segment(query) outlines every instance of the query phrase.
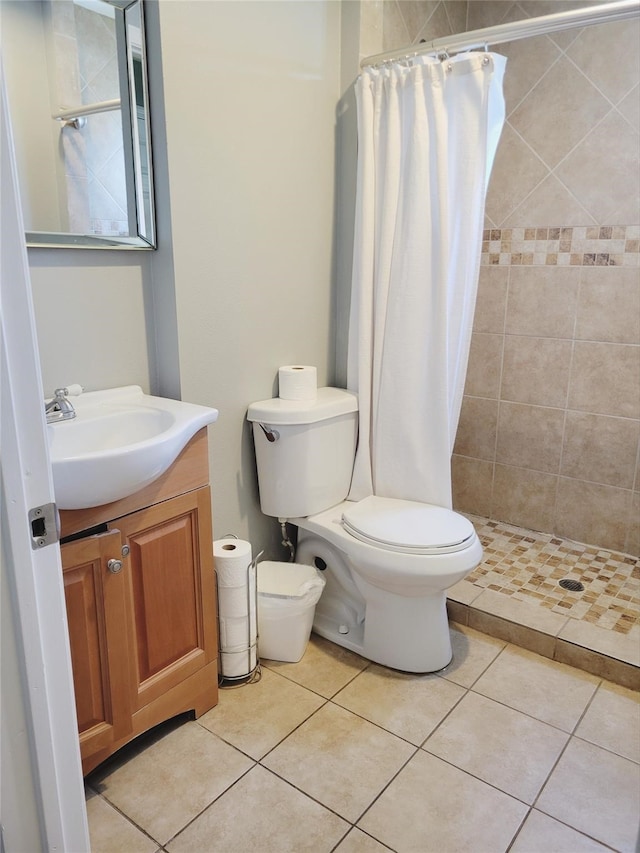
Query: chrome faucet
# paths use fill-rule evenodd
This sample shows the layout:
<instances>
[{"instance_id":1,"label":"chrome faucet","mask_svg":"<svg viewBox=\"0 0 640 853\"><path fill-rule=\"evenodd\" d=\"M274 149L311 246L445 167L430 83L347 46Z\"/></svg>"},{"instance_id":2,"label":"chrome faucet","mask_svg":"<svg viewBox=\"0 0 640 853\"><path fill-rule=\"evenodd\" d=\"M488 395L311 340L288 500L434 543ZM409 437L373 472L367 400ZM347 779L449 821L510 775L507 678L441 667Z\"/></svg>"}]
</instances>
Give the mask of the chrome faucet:
<instances>
[{"instance_id":1,"label":"chrome faucet","mask_svg":"<svg viewBox=\"0 0 640 853\"><path fill-rule=\"evenodd\" d=\"M73 419L77 416L74 408L68 398L68 388L59 388L54 391L54 396L50 401L45 404L46 419L47 423L54 423L60 421Z\"/></svg>"}]
</instances>

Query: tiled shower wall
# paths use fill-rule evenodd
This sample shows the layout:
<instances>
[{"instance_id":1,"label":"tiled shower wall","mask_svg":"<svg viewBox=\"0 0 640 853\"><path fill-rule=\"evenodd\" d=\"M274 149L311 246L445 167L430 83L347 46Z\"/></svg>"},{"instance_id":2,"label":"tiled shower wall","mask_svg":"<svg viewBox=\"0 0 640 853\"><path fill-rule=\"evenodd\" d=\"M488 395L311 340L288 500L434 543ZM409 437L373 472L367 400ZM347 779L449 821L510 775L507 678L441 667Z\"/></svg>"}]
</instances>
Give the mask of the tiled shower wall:
<instances>
[{"instance_id":1,"label":"tiled shower wall","mask_svg":"<svg viewBox=\"0 0 640 853\"><path fill-rule=\"evenodd\" d=\"M468 375L453 461L454 505L461 510L617 550L640 554L638 457L640 440L640 222L639 199L640 103L639 24L634 20L523 40L493 48L509 58L505 82L507 118L489 187L480 283ZM588 2L483 2L416 2L385 0L381 50L390 50L415 41L582 6Z\"/></svg>"}]
</instances>

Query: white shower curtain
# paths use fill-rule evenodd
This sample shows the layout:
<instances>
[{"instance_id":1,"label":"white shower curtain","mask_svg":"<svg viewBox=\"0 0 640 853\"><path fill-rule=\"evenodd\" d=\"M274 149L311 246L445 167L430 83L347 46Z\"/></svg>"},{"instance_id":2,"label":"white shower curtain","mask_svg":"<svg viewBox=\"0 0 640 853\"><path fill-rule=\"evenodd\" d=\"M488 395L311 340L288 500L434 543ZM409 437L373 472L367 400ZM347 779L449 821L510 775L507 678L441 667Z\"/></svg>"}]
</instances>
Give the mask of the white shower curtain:
<instances>
[{"instance_id":1,"label":"white shower curtain","mask_svg":"<svg viewBox=\"0 0 640 853\"><path fill-rule=\"evenodd\" d=\"M452 507L450 462L460 411L467 364L479 270L486 188L504 119L502 80L506 59L492 53L469 53L442 61L429 57L364 70L356 83L358 111L358 167L353 277L349 334L348 387L359 394L360 428L350 499L357 500L372 494Z\"/></svg>"}]
</instances>

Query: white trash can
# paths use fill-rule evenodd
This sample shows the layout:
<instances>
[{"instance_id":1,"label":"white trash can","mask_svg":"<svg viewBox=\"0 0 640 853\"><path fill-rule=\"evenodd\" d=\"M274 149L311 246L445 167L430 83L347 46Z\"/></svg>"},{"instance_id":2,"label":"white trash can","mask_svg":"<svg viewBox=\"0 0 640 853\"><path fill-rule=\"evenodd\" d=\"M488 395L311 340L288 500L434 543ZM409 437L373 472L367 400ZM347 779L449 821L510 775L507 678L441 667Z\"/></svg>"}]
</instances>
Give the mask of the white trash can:
<instances>
[{"instance_id":1,"label":"white trash can","mask_svg":"<svg viewBox=\"0 0 640 853\"><path fill-rule=\"evenodd\" d=\"M264 561L257 564L258 647L260 658L286 662L298 662L304 654L310 635L316 606L326 582L314 566L293 563Z\"/></svg>"}]
</instances>

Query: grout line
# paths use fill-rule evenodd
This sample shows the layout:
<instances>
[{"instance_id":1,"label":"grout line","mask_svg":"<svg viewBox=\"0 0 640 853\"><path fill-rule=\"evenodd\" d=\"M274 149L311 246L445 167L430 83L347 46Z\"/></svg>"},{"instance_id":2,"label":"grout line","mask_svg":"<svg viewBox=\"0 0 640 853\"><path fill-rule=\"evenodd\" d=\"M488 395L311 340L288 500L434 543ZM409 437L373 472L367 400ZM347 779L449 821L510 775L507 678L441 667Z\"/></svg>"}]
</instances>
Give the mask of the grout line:
<instances>
[{"instance_id":1,"label":"grout line","mask_svg":"<svg viewBox=\"0 0 640 853\"><path fill-rule=\"evenodd\" d=\"M303 684L286 675L285 673L280 672L278 668L273 668L263 663L263 665L273 673L281 676L297 686L308 690L326 701L330 701L333 698L359 675L369 669L374 663L370 661L366 661L366 665L351 677L333 693L329 696L326 696L318 691L318 690ZM355 652L350 653L356 656L362 657Z\"/></svg>"},{"instance_id":2,"label":"grout line","mask_svg":"<svg viewBox=\"0 0 640 853\"><path fill-rule=\"evenodd\" d=\"M312 712L312 713L299 723L292 729L273 746L258 759L258 763L262 766L262 761L270 755L291 735L299 729L313 717L322 709L326 707L332 701L328 698L324 703Z\"/></svg>"},{"instance_id":3,"label":"grout line","mask_svg":"<svg viewBox=\"0 0 640 853\"><path fill-rule=\"evenodd\" d=\"M281 775L273 769L260 764L258 766L273 776L300 793L320 806L325 810L335 815L351 827L355 826L355 822L353 822L323 802L307 791L301 788L289 779Z\"/></svg>"},{"instance_id":4,"label":"grout line","mask_svg":"<svg viewBox=\"0 0 640 853\"><path fill-rule=\"evenodd\" d=\"M637 134L637 130L630 119L621 111L620 106L623 102L633 92L634 86L619 102L614 108L618 115L625 123L629 125L629 129Z\"/></svg>"},{"instance_id":5,"label":"grout line","mask_svg":"<svg viewBox=\"0 0 640 853\"><path fill-rule=\"evenodd\" d=\"M421 750L420 747L415 747L414 751L401 766L392 776L364 810L358 817L353 824L355 827L360 820L361 820L380 798L393 782L394 782L407 766Z\"/></svg>"},{"instance_id":6,"label":"grout line","mask_svg":"<svg viewBox=\"0 0 640 853\"><path fill-rule=\"evenodd\" d=\"M95 795L101 799L128 822L160 848L164 846L146 830L136 823L131 816L130 816L119 807L111 801L108 797L92 788Z\"/></svg>"},{"instance_id":7,"label":"grout line","mask_svg":"<svg viewBox=\"0 0 640 853\"><path fill-rule=\"evenodd\" d=\"M462 685L456 685L462 688L464 692L460 696L452 707L445 714L423 741L419 747L420 750L424 750L425 745L434 734L439 730L442 725L451 715L455 708L457 708L470 692L470 688ZM452 683L456 682L449 682Z\"/></svg>"},{"instance_id":8,"label":"grout line","mask_svg":"<svg viewBox=\"0 0 640 853\"><path fill-rule=\"evenodd\" d=\"M402 9L401 4L396 0L395 6L398 15L402 23L404 30L406 34L406 42L411 44L412 40L409 31ZM384 26L383 28L383 38L384 36Z\"/></svg>"},{"instance_id":9,"label":"grout line","mask_svg":"<svg viewBox=\"0 0 640 853\"><path fill-rule=\"evenodd\" d=\"M499 228L520 227L524 226L510 226L504 225L505 221L514 216L540 187L546 181L551 177L558 181L576 203L584 212L585 218L592 221L585 223L584 227L598 227L600 223L598 223L594 217L584 205L566 185L555 174L555 170L581 143L588 135L592 132L593 128L589 130L583 139L574 146L554 167L550 167L540 155L517 129L507 119L505 123L538 161L544 166L546 173L519 201L517 205L504 216ZM567 226L570 227L579 227L577 226Z\"/></svg>"},{"instance_id":10,"label":"grout line","mask_svg":"<svg viewBox=\"0 0 640 853\"><path fill-rule=\"evenodd\" d=\"M503 643L503 646L498 651L491 661L490 660L487 664L472 682L470 685L461 685L456 682L451 682L461 687L465 688L466 692L473 691L473 687L477 684L478 681L496 661L505 650L511 643L500 638L491 638ZM471 626L465 626L475 631ZM441 676L446 679L446 675Z\"/></svg>"},{"instance_id":11,"label":"grout line","mask_svg":"<svg viewBox=\"0 0 640 853\"><path fill-rule=\"evenodd\" d=\"M557 520L558 516L559 495L560 487L560 477L562 477L564 451L565 447L567 424L570 398L572 385L575 378L573 375L576 334L578 326L578 318L580 310L580 302L582 294L583 276L582 267L580 267L580 271L578 279L578 289L575 306L575 311L573 321L573 330L571 340L571 348L569 362L562 431L562 437L560 445L560 455L558 465L558 479L556 483L553 512L552 517Z\"/></svg>"},{"instance_id":12,"label":"grout line","mask_svg":"<svg viewBox=\"0 0 640 853\"><path fill-rule=\"evenodd\" d=\"M524 805L530 810L534 807L520 797L501 788L498 785L476 775L470 771L459 766L451 760L427 751L428 750L422 750L425 754L442 762L471 778L509 798ZM545 785L547 780L545 780Z\"/></svg>"},{"instance_id":13,"label":"grout line","mask_svg":"<svg viewBox=\"0 0 640 853\"><path fill-rule=\"evenodd\" d=\"M640 762L626 755L621 754L613 749L594 742L584 737L574 733L571 738L587 744L592 747L595 747L617 758L627 761L636 766L640 766Z\"/></svg>"},{"instance_id":14,"label":"grout line","mask_svg":"<svg viewBox=\"0 0 640 853\"><path fill-rule=\"evenodd\" d=\"M222 797L229 791L237 785L239 781L245 777L249 773L259 764L254 759L254 764L245 771L236 779L215 797L195 816L183 826L168 840L161 846L164 847L173 841L190 826L197 820L208 810Z\"/></svg>"},{"instance_id":15,"label":"grout line","mask_svg":"<svg viewBox=\"0 0 640 853\"><path fill-rule=\"evenodd\" d=\"M506 849L506 853L512 850L513 846L521 832L526 822L529 818L533 809L531 805L526 814L523 818L519 826L513 836Z\"/></svg>"},{"instance_id":16,"label":"grout line","mask_svg":"<svg viewBox=\"0 0 640 853\"><path fill-rule=\"evenodd\" d=\"M449 11L449 4L445 0L441 0L440 6L441 6L444 12L449 28L451 35L455 34L455 30L453 25Z\"/></svg>"},{"instance_id":17,"label":"grout line","mask_svg":"<svg viewBox=\"0 0 640 853\"><path fill-rule=\"evenodd\" d=\"M542 80L547 76L550 71L564 56L564 51L551 39L549 34L542 34L534 38L545 38L555 47L558 52L557 56L550 62L540 77L536 80L532 84L523 96L514 104L510 107L507 115L507 119L511 118L513 114L533 92ZM500 44L496 48L500 53Z\"/></svg>"},{"instance_id":18,"label":"grout line","mask_svg":"<svg viewBox=\"0 0 640 853\"><path fill-rule=\"evenodd\" d=\"M561 733L567 737L567 742L571 739L577 726L581 720L599 687L602 679L594 688L594 692L586 704L585 709L579 717L578 721L570 731L568 731L555 724L539 718L528 712L510 705L506 702L484 693L479 690L469 689L469 692L488 700L517 713L521 714L530 719L547 726ZM554 663L559 663L546 658L543 659ZM547 779L544 780L546 785Z\"/></svg>"},{"instance_id":19,"label":"grout line","mask_svg":"<svg viewBox=\"0 0 640 853\"><path fill-rule=\"evenodd\" d=\"M493 514L494 506L494 493L495 489L498 446L502 398L502 394L505 366L505 357L507 334L507 323L509 304L511 289L511 266L508 270L502 322L502 335L500 359L500 367L498 381L498 391L496 421L496 430L492 463L492 471L489 503L490 515Z\"/></svg>"},{"instance_id":20,"label":"grout line","mask_svg":"<svg viewBox=\"0 0 640 853\"><path fill-rule=\"evenodd\" d=\"M580 207L584 210L586 214L595 220L594 216L571 188L556 174L556 170L571 157L574 153L614 111L618 111L612 106L599 121L592 125L583 137L569 150L560 159L552 168L545 164L549 170L549 174L555 178L576 203ZM582 227L597 227L603 223L598 223L594 226L587 225ZM606 216L604 221L610 217ZM581 226L569 226L572 227L579 227Z\"/></svg>"},{"instance_id":21,"label":"grout line","mask_svg":"<svg viewBox=\"0 0 640 853\"><path fill-rule=\"evenodd\" d=\"M393 848L391 848L379 839L372 835L364 829L354 824L353 823L345 835L332 849L330 853L334 853L338 849L341 844L352 831L356 829L377 843L381 847L387 850L393 851Z\"/></svg>"},{"instance_id":22,"label":"grout line","mask_svg":"<svg viewBox=\"0 0 640 853\"><path fill-rule=\"evenodd\" d=\"M604 92L596 80L591 78L587 74L573 58L566 52L572 45L568 45L566 50L563 51L566 58L584 78L612 108L617 110L618 105L632 92L636 84L635 79L629 89L625 91L618 101L613 100L609 95Z\"/></svg>"},{"instance_id":23,"label":"grout line","mask_svg":"<svg viewBox=\"0 0 640 853\"><path fill-rule=\"evenodd\" d=\"M395 737L412 747L419 749L440 725L443 721L459 703L469 691L470 688L447 679L438 673L412 674L418 678L422 677L426 682L440 678L444 678L447 683L459 688L464 692L458 698L445 716L425 738L418 744L408 740L408 738L361 714L332 700L328 700L335 706L372 725L386 733Z\"/></svg>"},{"instance_id":24,"label":"grout line","mask_svg":"<svg viewBox=\"0 0 640 853\"><path fill-rule=\"evenodd\" d=\"M539 800L566 751L574 736L570 735L546 777L532 804L532 808L536 808ZM548 813L544 812L542 813L546 814Z\"/></svg>"},{"instance_id":25,"label":"grout line","mask_svg":"<svg viewBox=\"0 0 640 853\"><path fill-rule=\"evenodd\" d=\"M592 841L606 850L610 850L615 853L619 853L619 851L603 841L593 836L557 817L549 814L534 806L531 806L527 815L507 849L506 853L510 853L513 848L513 846L521 832L525 822L534 811L554 821L571 830L575 833L583 837Z\"/></svg>"}]
</instances>

